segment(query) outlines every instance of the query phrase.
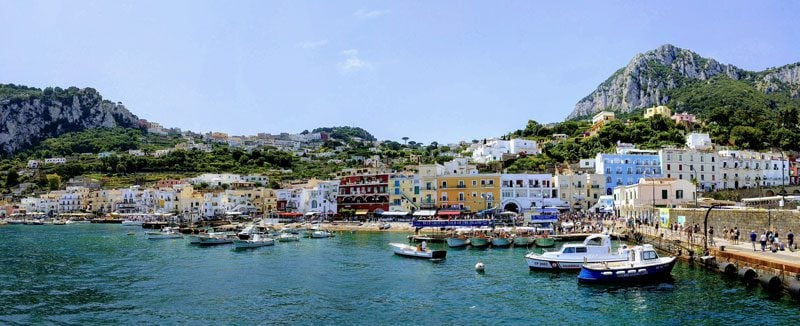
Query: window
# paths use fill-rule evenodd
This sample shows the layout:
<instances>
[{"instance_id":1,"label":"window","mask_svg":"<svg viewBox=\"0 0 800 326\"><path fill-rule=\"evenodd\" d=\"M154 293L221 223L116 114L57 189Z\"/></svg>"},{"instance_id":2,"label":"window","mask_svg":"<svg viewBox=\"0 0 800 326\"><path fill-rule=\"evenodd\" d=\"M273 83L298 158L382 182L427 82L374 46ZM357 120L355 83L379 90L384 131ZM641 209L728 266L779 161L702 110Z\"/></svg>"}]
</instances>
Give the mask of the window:
<instances>
[{"instance_id":1,"label":"window","mask_svg":"<svg viewBox=\"0 0 800 326\"><path fill-rule=\"evenodd\" d=\"M676 199L683 199L683 190L676 190Z\"/></svg>"},{"instance_id":2,"label":"window","mask_svg":"<svg viewBox=\"0 0 800 326\"><path fill-rule=\"evenodd\" d=\"M644 251L642 254L642 259L645 260L650 260L657 259L658 257L656 252L654 251Z\"/></svg>"},{"instance_id":3,"label":"window","mask_svg":"<svg viewBox=\"0 0 800 326\"><path fill-rule=\"evenodd\" d=\"M465 199L465 196L463 192L461 192L458 197L459 199L457 200L462 201L466 200Z\"/></svg>"},{"instance_id":4,"label":"window","mask_svg":"<svg viewBox=\"0 0 800 326\"><path fill-rule=\"evenodd\" d=\"M442 189L446 189L447 187L447 183L446 181L442 181Z\"/></svg>"},{"instance_id":5,"label":"window","mask_svg":"<svg viewBox=\"0 0 800 326\"><path fill-rule=\"evenodd\" d=\"M587 248L583 247L576 247L575 250L576 248L576 253L585 253L587 252Z\"/></svg>"},{"instance_id":6,"label":"window","mask_svg":"<svg viewBox=\"0 0 800 326\"><path fill-rule=\"evenodd\" d=\"M667 169L668 171L671 170L671 164L667 164Z\"/></svg>"},{"instance_id":7,"label":"window","mask_svg":"<svg viewBox=\"0 0 800 326\"><path fill-rule=\"evenodd\" d=\"M662 199L667 199L668 197L668 190L664 190L660 191L662 192Z\"/></svg>"},{"instance_id":8,"label":"window","mask_svg":"<svg viewBox=\"0 0 800 326\"><path fill-rule=\"evenodd\" d=\"M472 180L472 186L477 186L477 180Z\"/></svg>"}]
</instances>

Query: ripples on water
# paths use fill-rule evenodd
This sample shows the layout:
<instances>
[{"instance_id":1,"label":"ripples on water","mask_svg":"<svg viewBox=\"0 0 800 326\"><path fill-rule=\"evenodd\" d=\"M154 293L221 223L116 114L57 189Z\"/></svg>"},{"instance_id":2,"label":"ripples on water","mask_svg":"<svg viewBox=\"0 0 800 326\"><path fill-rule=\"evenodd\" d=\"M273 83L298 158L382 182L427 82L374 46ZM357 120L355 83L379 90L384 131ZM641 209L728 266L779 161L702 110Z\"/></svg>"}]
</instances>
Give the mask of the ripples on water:
<instances>
[{"instance_id":1,"label":"ripples on water","mask_svg":"<svg viewBox=\"0 0 800 326\"><path fill-rule=\"evenodd\" d=\"M130 324L394 324L564 324L711 324L754 323L758 320L769 320L771 324L799 324L798 303L787 298L771 299L756 287L745 288L735 281L680 262L675 268L673 282L640 287L596 286L578 285L575 273L529 272L523 258L525 249L449 250L447 260L437 263L394 256L387 244L405 240L405 235L380 233L343 233L332 239L303 239L298 243L278 243L274 246L236 252L230 245L206 248L188 246L186 239L147 241L139 229L134 237L126 234L131 229L116 225L70 225L66 226L8 226L0 228L0 324ZM478 274L472 269L477 262L484 262L487 272Z\"/></svg>"}]
</instances>

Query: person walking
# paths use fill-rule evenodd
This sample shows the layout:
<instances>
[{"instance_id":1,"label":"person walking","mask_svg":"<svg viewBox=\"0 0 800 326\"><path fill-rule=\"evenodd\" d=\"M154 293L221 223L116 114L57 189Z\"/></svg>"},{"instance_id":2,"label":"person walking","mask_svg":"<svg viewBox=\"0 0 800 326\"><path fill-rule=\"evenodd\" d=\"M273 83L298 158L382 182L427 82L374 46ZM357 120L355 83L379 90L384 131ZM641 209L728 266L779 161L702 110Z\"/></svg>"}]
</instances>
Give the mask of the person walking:
<instances>
[{"instance_id":1,"label":"person walking","mask_svg":"<svg viewBox=\"0 0 800 326\"><path fill-rule=\"evenodd\" d=\"M764 234L763 232L760 239L761 249L761 251L764 252L766 248L767 242L767 234L765 230Z\"/></svg>"},{"instance_id":2,"label":"person walking","mask_svg":"<svg viewBox=\"0 0 800 326\"><path fill-rule=\"evenodd\" d=\"M734 227L734 244L737 245L738 245L740 234L740 230L739 232L738 227Z\"/></svg>"},{"instance_id":3,"label":"person walking","mask_svg":"<svg viewBox=\"0 0 800 326\"><path fill-rule=\"evenodd\" d=\"M715 246L714 237L714 230L712 225L708 230L708 239L709 245L713 247Z\"/></svg>"},{"instance_id":4,"label":"person walking","mask_svg":"<svg viewBox=\"0 0 800 326\"><path fill-rule=\"evenodd\" d=\"M794 235L791 229L790 228L787 234L787 244L791 251L792 250L794 249L793 245L794 239Z\"/></svg>"},{"instance_id":5,"label":"person walking","mask_svg":"<svg viewBox=\"0 0 800 326\"><path fill-rule=\"evenodd\" d=\"M752 230L750 234L750 238L753 248L754 251L757 251L755 246L757 235L755 231L756 230Z\"/></svg>"}]
</instances>

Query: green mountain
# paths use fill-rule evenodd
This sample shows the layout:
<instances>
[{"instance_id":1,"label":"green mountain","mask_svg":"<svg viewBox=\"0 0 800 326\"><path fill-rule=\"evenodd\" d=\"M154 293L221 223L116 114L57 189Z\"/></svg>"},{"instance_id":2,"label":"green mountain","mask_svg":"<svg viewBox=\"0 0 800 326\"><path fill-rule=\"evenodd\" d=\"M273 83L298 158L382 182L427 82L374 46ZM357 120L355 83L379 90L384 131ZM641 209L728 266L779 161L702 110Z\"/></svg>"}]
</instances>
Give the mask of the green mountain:
<instances>
[{"instance_id":1,"label":"green mountain","mask_svg":"<svg viewBox=\"0 0 800 326\"><path fill-rule=\"evenodd\" d=\"M7 155L29 147L45 139L58 136L65 133L97 128L113 128L118 127L139 128L139 119L131 113L120 103L116 103L103 99L95 89L89 88L79 89L75 87L64 89L58 87L41 89L10 84L0 84L0 153Z\"/></svg>"},{"instance_id":2,"label":"green mountain","mask_svg":"<svg viewBox=\"0 0 800 326\"><path fill-rule=\"evenodd\" d=\"M582 118L603 110L608 110L621 113L628 113L654 106L666 104L677 110L705 114L715 108L708 105L720 104L720 96L730 91L736 93L736 98L746 100L739 104L723 101L731 110L748 109L765 105L773 110L800 104L800 62L758 72L744 70L730 64L722 64L711 58L705 58L689 50L683 49L668 44L642 54L638 54L624 67L615 72L594 91L576 104L568 119ZM718 100L702 100L701 90L716 92L714 96L707 96Z\"/></svg>"}]
</instances>

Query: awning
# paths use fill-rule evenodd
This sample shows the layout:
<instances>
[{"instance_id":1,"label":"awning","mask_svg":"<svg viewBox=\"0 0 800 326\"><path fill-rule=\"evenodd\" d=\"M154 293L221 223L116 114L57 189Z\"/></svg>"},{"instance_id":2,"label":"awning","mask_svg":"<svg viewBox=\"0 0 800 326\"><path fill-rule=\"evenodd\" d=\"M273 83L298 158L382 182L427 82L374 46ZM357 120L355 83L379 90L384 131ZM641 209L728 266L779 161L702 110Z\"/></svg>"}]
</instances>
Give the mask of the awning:
<instances>
[{"instance_id":1,"label":"awning","mask_svg":"<svg viewBox=\"0 0 800 326\"><path fill-rule=\"evenodd\" d=\"M460 211L446 210L444 211L440 211L436 214L439 216L457 216L461 214L461 212Z\"/></svg>"},{"instance_id":2,"label":"awning","mask_svg":"<svg viewBox=\"0 0 800 326\"><path fill-rule=\"evenodd\" d=\"M305 216L312 216L318 214L318 212L309 212L305 213Z\"/></svg>"},{"instance_id":3,"label":"awning","mask_svg":"<svg viewBox=\"0 0 800 326\"><path fill-rule=\"evenodd\" d=\"M434 216L436 212L433 210L422 210L414 212L413 216L423 216L427 217Z\"/></svg>"},{"instance_id":4,"label":"awning","mask_svg":"<svg viewBox=\"0 0 800 326\"><path fill-rule=\"evenodd\" d=\"M356 210L355 215L367 215L369 211L370 210L364 209L360 209L362 210Z\"/></svg>"},{"instance_id":5,"label":"awning","mask_svg":"<svg viewBox=\"0 0 800 326\"><path fill-rule=\"evenodd\" d=\"M409 212L395 211L392 211L388 212L384 212L380 215L385 216L405 216L409 214Z\"/></svg>"},{"instance_id":6,"label":"awning","mask_svg":"<svg viewBox=\"0 0 800 326\"><path fill-rule=\"evenodd\" d=\"M303 215L303 214L295 212L281 212L280 211L279 216L286 217L298 217Z\"/></svg>"}]
</instances>

